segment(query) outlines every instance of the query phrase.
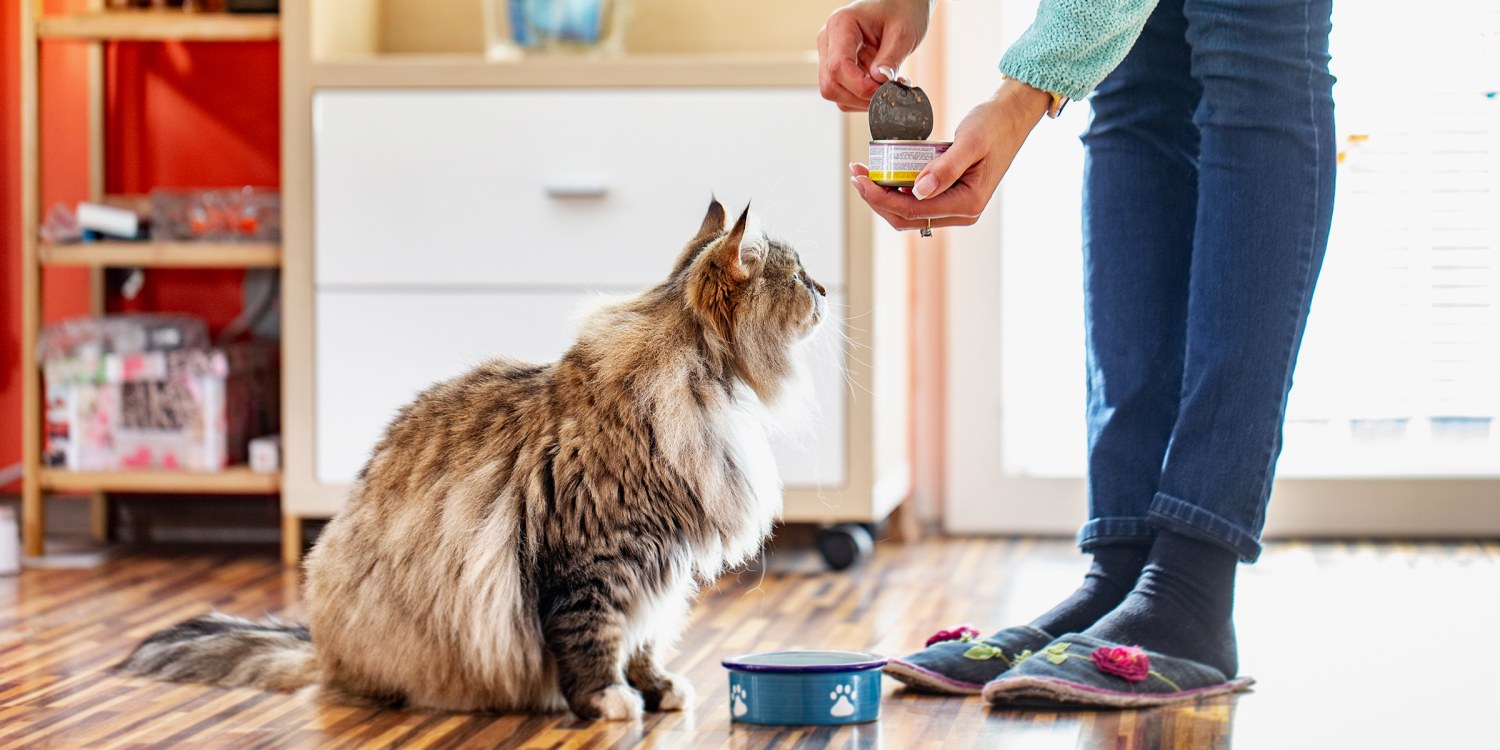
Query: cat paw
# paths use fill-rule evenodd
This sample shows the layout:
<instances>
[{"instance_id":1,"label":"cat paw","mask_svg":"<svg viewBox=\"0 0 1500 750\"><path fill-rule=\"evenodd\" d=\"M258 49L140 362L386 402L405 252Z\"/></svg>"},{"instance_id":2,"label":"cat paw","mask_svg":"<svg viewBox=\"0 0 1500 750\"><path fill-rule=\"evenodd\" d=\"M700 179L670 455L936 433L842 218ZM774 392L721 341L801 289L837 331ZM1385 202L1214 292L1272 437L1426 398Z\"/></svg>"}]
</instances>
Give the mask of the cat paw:
<instances>
[{"instance_id":1,"label":"cat paw","mask_svg":"<svg viewBox=\"0 0 1500 750\"><path fill-rule=\"evenodd\" d=\"M647 678L634 680L630 683L641 693L647 711L680 711L691 707L694 701L695 693L690 682L685 677L655 670Z\"/></svg>"},{"instance_id":2,"label":"cat paw","mask_svg":"<svg viewBox=\"0 0 1500 750\"><path fill-rule=\"evenodd\" d=\"M692 707L695 697L695 692L690 682L684 677L677 675L664 675L666 686L661 695L658 702L658 711L680 711Z\"/></svg>"},{"instance_id":3,"label":"cat paw","mask_svg":"<svg viewBox=\"0 0 1500 750\"><path fill-rule=\"evenodd\" d=\"M593 694L583 701L583 705L574 708L574 713L585 720L602 719L616 721L630 721L640 718L644 709L643 699L637 691L625 685L612 685Z\"/></svg>"}]
</instances>

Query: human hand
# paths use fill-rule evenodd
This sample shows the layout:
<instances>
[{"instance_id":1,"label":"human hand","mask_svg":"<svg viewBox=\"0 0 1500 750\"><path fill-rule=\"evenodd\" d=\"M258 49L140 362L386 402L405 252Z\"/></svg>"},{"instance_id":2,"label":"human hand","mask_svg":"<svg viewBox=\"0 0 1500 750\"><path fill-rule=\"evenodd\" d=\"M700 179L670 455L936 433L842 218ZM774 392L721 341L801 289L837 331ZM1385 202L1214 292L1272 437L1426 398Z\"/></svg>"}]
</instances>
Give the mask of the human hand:
<instances>
[{"instance_id":1,"label":"human hand","mask_svg":"<svg viewBox=\"0 0 1500 750\"><path fill-rule=\"evenodd\" d=\"M929 0L858 0L835 11L818 34L819 82L821 95L847 112L864 111L878 86L896 76L895 72L921 41L928 27Z\"/></svg>"},{"instance_id":2,"label":"human hand","mask_svg":"<svg viewBox=\"0 0 1500 750\"><path fill-rule=\"evenodd\" d=\"M974 108L957 127L952 146L922 169L910 190L885 188L870 181L866 165L851 164L851 181L862 199L894 228L904 230L972 225L977 221L1028 135L1050 105L1052 95L1014 80L1007 80L992 98Z\"/></svg>"}]
</instances>

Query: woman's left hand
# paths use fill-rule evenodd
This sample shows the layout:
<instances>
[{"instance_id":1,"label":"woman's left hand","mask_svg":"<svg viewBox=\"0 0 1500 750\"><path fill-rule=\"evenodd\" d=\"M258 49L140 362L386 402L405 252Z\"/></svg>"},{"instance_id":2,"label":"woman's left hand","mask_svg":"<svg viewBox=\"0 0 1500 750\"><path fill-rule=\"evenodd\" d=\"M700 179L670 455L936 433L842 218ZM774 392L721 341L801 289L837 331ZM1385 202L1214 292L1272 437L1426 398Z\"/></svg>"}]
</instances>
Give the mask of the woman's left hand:
<instances>
[{"instance_id":1,"label":"woman's left hand","mask_svg":"<svg viewBox=\"0 0 1500 750\"><path fill-rule=\"evenodd\" d=\"M851 164L851 179L856 190L871 208L897 230L907 230L972 225L977 221L1028 135L1051 103L1051 95L1015 80L1007 80L991 99L974 108L957 127L952 146L919 173L913 188L896 190L877 185L870 180L866 165Z\"/></svg>"}]
</instances>

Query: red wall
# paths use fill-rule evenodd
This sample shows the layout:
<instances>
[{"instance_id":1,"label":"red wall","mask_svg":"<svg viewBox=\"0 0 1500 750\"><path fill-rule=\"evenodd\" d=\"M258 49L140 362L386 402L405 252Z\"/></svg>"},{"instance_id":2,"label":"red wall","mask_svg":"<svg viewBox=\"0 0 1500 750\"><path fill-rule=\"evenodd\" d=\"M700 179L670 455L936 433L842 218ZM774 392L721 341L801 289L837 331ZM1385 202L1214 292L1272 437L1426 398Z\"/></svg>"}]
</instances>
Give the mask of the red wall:
<instances>
[{"instance_id":1,"label":"red wall","mask_svg":"<svg viewBox=\"0 0 1500 750\"><path fill-rule=\"evenodd\" d=\"M108 192L137 193L160 187L279 186L279 57L276 43L147 43L111 45L107 50L106 139ZM0 291L4 309L0 335L0 469L20 461L21 430L20 361L19 133L20 121L18 0L0 0L0 134L4 135L0 216ZM51 41L42 46L43 209L57 202L73 203L87 196L87 118L85 45ZM216 331L240 312L240 271L153 270L139 298L128 302L112 296L108 303L111 310L187 311L203 316ZM81 270L54 269L45 273L44 308L49 321L88 312L87 273ZM57 13L82 4L73 0L48 0L48 13Z\"/></svg>"},{"instance_id":2,"label":"red wall","mask_svg":"<svg viewBox=\"0 0 1500 750\"><path fill-rule=\"evenodd\" d=\"M108 90L107 191L113 193L143 193L157 187L216 187L242 185L279 187L280 102L279 97L279 50L275 43L219 43L211 44L118 44L108 53L110 77ZM112 300L111 309L133 310L189 311L202 315L216 332L240 312L241 271L157 270L148 272L146 285L135 301Z\"/></svg>"},{"instance_id":3,"label":"red wall","mask_svg":"<svg viewBox=\"0 0 1500 750\"><path fill-rule=\"evenodd\" d=\"M18 143L19 133L19 78L17 0L0 1L0 143L4 145L0 152L0 217L0 468L13 465L20 457L20 434L18 426L20 416L19 373L15 365L20 344L20 271L18 242L19 203L17 192L20 188Z\"/></svg>"}]
</instances>

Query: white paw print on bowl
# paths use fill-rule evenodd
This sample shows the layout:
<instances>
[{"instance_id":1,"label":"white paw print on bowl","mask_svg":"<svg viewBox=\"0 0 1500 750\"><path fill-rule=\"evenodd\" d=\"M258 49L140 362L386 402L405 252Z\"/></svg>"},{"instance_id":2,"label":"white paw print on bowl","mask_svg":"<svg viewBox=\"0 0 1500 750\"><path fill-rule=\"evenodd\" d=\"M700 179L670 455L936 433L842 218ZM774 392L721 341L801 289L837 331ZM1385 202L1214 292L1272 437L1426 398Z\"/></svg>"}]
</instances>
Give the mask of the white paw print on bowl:
<instances>
[{"instance_id":1,"label":"white paw print on bowl","mask_svg":"<svg viewBox=\"0 0 1500 750\"><path fill-rule=\"evenodd\" d=\"M830 709L830 714L835 717L842 718L855 714L855 707L853 701L857 700L857 692L853 685L838 684L830 695L830 700L834 702Z\"/></svg>"},{"instance_id":2,"label":"white paw print on bowl","mask_svg":"<svg viewBox=\"0 0 1500 750\"><path fill-rule=\"evenodd\" d=\"M742 717L748 713L747 694L741 685L736 684L732 686L731 692L732 704L732 715L735 717Z\"/></svg>"}]
</instances>

